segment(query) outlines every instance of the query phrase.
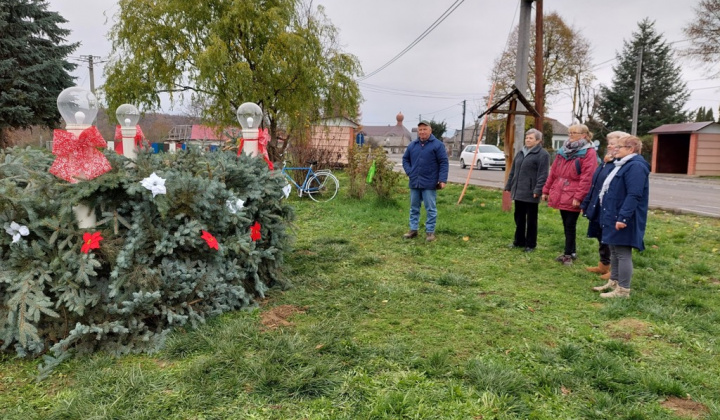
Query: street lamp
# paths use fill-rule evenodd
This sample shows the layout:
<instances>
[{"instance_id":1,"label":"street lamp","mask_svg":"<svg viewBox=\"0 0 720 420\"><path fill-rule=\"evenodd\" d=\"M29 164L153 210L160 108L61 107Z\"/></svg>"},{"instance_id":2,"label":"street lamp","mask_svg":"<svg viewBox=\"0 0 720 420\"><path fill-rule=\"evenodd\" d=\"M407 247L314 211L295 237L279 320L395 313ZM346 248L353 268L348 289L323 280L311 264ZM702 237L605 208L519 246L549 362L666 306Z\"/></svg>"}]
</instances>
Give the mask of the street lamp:
<instances>
[{"instance_id":1,"label":"street lamp","mask_svg":"<svg viewBox=\"0 0 720 420\"><path fill-rule=\"evenodd\" d=\"M135 146L135 136L137 132L137 128L136 127L140 118L140 114L138 110L134 105L128 104L123 104L118 107L116 111L116 116L121 127L123 150L123 155L128 158L133 160L136 158L137 154Z\"/></svg>"},{"instance_id":2,"label":"street lamp","mask_svg":"<svg viewBox=\"0 0 720 420\"><path fill-rule=\"evenodd\" d=\"M258 153L258 148L259 126L262 121L263 114L262 109L256 104L251 102L247 102L240 105L236 112L237 118L242 128L243 138L243 152L244 152L251 156L256 156Z\"/></svg>"},{"instance_id":3,"label":"street lamp","mask_svg":"<svg viewBox=\"0 0 720 420\"><path fill-rule=\"evenodd\" d=\"M90 126L97 116L98 110L98 102L95 96L89 91L77 86L64 89L59 95L57 99L57 107L62 117L66 124L66 130L78 136L82 131Z\"/></svg>"},{"instance_id":4,"label":"street lamp","mask_svg":"<svg viewBox=\"0 0 720 420\"><path fill-rule=\"evenodd\" d=\"M64 89L59 95L57 101L57 107L66 125L66 130L79 138L82 131L90 127L97 115L98 109L98 102L96 97L89 91L80 87L77 86ZM79 228L84 229L92 228L96 226L96 216L94 210L83 204L79 204L72 207L78 222Z\"/></svg>"}]
</instances>

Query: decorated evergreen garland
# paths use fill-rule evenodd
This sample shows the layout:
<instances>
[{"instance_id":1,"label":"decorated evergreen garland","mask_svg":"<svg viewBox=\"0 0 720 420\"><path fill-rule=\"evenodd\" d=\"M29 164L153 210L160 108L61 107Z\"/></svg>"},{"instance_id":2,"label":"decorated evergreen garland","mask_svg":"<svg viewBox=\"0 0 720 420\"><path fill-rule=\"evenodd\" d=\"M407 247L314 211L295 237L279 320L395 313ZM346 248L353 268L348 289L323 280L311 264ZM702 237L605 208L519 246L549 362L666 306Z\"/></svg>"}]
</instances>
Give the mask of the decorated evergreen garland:
<instances>
[{"instance_id":1,"label":"decorated evergreen garland","mask_svg":"<svg viewBox=\"0 0 720 420\"><path fill-rule=\"evenodd\" d=\"M140 153L135 164L112 152L104 152L113 169L94 179L71 184L48 173L54 157L43 150L14 148L0 151L0 224L6 233L0 236L0 349L15 351L19 356L36 355L52 350L45 367L51 367L74 351L89 352L101 349L118 354L156 350L172 327L202 324L207 317L249 306L274 285L287 286L282 276L283 253L290 243L285 225L292 219L291 209L283 200L283 178L269 170L265 160L227 152L205 153L195 150L173 154ZM72 208L79 203L96 210L97 227L79 230Z\"/></svg>"}]
</instances>

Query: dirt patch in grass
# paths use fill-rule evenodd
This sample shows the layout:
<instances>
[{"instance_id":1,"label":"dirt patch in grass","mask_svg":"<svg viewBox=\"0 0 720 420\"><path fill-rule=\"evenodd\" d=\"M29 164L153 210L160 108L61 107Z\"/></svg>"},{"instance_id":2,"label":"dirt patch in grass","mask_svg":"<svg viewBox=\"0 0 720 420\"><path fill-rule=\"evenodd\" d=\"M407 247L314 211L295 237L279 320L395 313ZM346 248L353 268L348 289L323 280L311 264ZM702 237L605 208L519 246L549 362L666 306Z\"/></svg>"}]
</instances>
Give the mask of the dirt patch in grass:
<instances>
[{"instance_id":1,"label":"dirt patch in grass","mask_svg":"<svg viewBox=\"0 0 720 420\"><path fill-rule=\"evenodd\" d=\"M627 318L616 321L609 322L605 327L611 337L627 340L640 336L649 336L650 324L644 321L632 318Z\"/></svg>"},{"instance_id":2,"label":"dirt patch in grass","mask_svg":"<svg viewBox=\"0 0 720 420\"><path fill-rule=\"evenodd\" d=\"M716 285L720 285L720 279L715 278L711 278L710 277L709 282L712 284Z\"/></svg>"},{"instance_id":3,"label":"dirt patch in grass","mask_svg":"<svg viewBox=\"0 0 720 420\"><path fill-rule=\"evenodd\" d=\"M672 411L675 414L681 417L693 419L700 419L706 416L709 412L708 408L703 404L696 402L691 399L683 399L673 396L672 396L661 403L661 406Z\"/></svg>"},{"instance_id":4,"label":"dirt patch in grass","mask_svg":"<svg viewBox=\"0 0 720 420\"><path fill-rule=\"evenodd\" d=\"M291 305L281 305L270 309L261 313L261 322L265 329L274 329L286 326L293 326L292 322L288 321L288 318L295 314L304 314L306 309Z\"/></svg>"},{"instance_id":5,"label":"dirt patch in grass","mask_svg":"<svg viewBox=\"0 0 720 420\"><path fill-rule=\"evenodd\" d=\"M295 252L299 255L308 256L317 256L317 253L310 250L299 250Z\"/></svg>"}]
</instances>

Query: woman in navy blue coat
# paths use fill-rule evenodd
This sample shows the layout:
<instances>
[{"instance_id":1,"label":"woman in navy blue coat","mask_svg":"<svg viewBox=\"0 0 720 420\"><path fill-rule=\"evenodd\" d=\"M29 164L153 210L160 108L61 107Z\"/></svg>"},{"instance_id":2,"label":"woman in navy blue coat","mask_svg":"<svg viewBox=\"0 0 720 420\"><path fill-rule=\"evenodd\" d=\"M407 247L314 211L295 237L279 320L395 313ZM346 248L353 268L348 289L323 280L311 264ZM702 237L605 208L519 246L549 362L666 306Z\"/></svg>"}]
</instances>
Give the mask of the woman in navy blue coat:
<instances>
[{"instance_id":1,"label":"woman in navy blue coat","mask_svg":"<svg viewBox=\"0 0 720 420\"><path fill-rule=\"evenodd\" d=\"M600 211L600 224L602 231L602 242L609 245L611 253L611 273L609 281L604 285L593 289L599 291L612 290L599 296L606 298L630 297L630 284L633 272L632 249L644 250L644 237L647 219L649 195L649 179L650 165L640 154L642 146L641 140L633 135L618 139L614 163L615 167L604 181L599 195Z\"/></svg>"},{"instance_id":2,"label":"woman in navy blue coat","mask_svg":"<svg viewBox=\"0 0 720 420\"><path fill-rule=\"evenodd\" d=\"M591 238L597 238L599 245L598 249L599 257L599 262L597 267L586 267L587 271L600 274L602 279L608 280L610 275L610 249L608 245L602 242L602 231L599 220L600 214L599 196L603 183L611 171L615 168L614 163L617 140L621 137L627 136L630 134L619 131L615 131L607 134L607 150L602 162L593 175L591 188L580 206L585 217L588 218L588 227L587 236Z\"/></svg>"}]
</instances>

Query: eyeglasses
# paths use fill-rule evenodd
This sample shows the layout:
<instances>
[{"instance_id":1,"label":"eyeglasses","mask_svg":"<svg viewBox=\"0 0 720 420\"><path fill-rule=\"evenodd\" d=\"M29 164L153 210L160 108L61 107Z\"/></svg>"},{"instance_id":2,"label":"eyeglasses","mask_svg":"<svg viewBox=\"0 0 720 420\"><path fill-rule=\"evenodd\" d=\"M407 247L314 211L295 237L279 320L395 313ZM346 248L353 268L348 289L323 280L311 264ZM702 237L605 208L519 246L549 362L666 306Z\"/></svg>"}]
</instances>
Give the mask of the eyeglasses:
<instances>
[{"instance_id":1,"label":"eyeglasses","mask_svg":"<svg viewBox=\"0 0 720 420\"><path fill-rule=\"evenodd\" d=\"M575 134L585 134L582 132L571 132L573 131L569 132L570 135Z\"/></svg>"},{"instance_id":2,"label":"eyeglasses","mask_svg":"<svg viewBox=\"0 0 720 420\"><path fill-rule=\"evenodd\" d=\"M632 146L624 145L621 145L617 146L614 147L618 148L632 148Z\"/></svg>"}]
</instances>

